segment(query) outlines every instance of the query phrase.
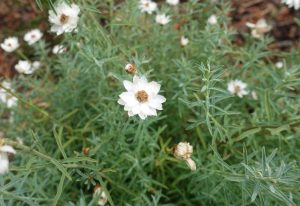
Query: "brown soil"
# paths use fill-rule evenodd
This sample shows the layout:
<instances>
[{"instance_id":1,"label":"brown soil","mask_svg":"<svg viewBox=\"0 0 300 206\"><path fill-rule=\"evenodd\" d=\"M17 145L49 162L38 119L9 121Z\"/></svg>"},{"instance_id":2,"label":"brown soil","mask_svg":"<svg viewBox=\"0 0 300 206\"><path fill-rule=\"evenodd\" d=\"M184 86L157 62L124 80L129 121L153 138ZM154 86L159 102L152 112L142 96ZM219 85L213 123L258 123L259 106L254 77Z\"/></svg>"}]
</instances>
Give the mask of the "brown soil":
<instances>
[{"instance_id":1,"label":"brown soil","mask_svg":"<svg viewBox=\"0 0 300 206\"><path fill-rule=\"evenodd\" d=\"M281 3L281 0L231 0L233 9L230 15L232 19L232 26L238 31L238 35L236 41L237 45L242 45L245 41L243 33L249 32L249 29L245 25L246 22L252 22L254 23L261 18L265 18L272 27L272 30L268 33L276 40L270 46L271 49L276 50L287 50L296 45L300 36L300 27L296 23L295 18L300 16L300 12L288 7Z\"/></svg>"}]
</instances>

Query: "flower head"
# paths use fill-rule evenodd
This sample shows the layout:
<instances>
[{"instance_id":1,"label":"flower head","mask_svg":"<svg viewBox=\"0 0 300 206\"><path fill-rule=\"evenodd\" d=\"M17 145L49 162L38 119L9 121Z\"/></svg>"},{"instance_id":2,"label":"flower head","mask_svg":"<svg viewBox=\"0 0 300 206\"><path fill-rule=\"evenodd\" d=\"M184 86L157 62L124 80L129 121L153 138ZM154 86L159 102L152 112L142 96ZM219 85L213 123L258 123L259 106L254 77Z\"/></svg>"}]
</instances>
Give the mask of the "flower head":
<instances>
[{"instance_id":1,"label":"flower head","mask_svg":"<svg viewBox=\"0 0 300 206\"><path fill-rule=\"evenodd\" d=\"M189 144L191 143L185 142L180 142L180 143L174 146L173 148L173 152L174 156L178 159L183 160L187 163L188 167L192 170L196 170L196 166L195 162L191 159L191 156L193 152L193 147Z\"/></svg>"},{"instance_id":2,"label":"flower head","mask_svg":"<svg viewBox=\"0 0 300 206\"><path fill-rule=\"evenodd\" d=\"M58 4L55 9L55 12L51 10L49 12L49 20L52 24L51 28L51 32L55 32L58 36L59 35L65 32L71 32L76 29L78 20L78 16L80 12L80 9L78 5L74 4L69 5L63 2L63 3Z\"/></svg>"},{"instance_id":3,"label":"flower head","mask_svg":"<svg viewBox=\"0 0 300 206\"><path fill-rule=\"evenodd\" d=\"M98 205L100 206L104 206L107 202L108 201L107 197L105 193L101 188L101 186L97 185L94 190L94 196L95 198L99 198Z\"/></svg>"},{"instance_id":4,"label":"flower head","mask_svg":"<svg viewBox=\"0 0 300 206\"><path fill-rule=\"evenodd\" d=\"M182 46L186 46L189 42L189 39L184 36L181 36L180 42Z\"/></svg>"},{"instance_id":5,"label":"flower head","mask_svg":"<svg viewBox=\"0 0 300 206\"><path fill-rule=\"evenodd\" d=\"M12 52L18 48L19 46L18 38L16 37L9 37L5 39L3 43L1 43L1 48L7 52Z\"/></svg>"},{"instance_id":6,"label":"flower head","mask_svg":"<svg viewBox=\"0 0 300 206\"><path fill-rule=\"evenodd\" d=\"M123 81L124 86L127 91L119 95L118 103L124 106L124 110L127 111L129 116L138 115L141 119L145 119L149 116L157 116L156 110L162 110L162 104L166 101L165 97L158 94L160 89L161 85L156 82L152 81L153 82L148 82L146 78L142 76L143 77L133 76L133 82L127 81L128 80Z\"/></svg>"},{"instance_id":7,"label":"flower head","mask_svg":"<svg viewBox=\"0 0 300 206\"><path fill-rule=\"evenodd\" d=\"M11 108L17 105L17 98L13 96L5 90L2 88L0 88L0 101L5 104L7 108ZM4 86L5 88L13 91L11 87L11 83L6 81L3 81L2 84L3 88Z\"/></svg>"},{"instance_id":8,"label":"flower head","mask_svg":"<svg viewBox=\"0 0 300 206\"><path fill-rule=\"evenodd\" d=\"M39 61L34 61L31 66L32 66L33 71L34 71L38 70L41 66L41 62Z\"/></svg>"},{"instance_id":9,"label":"flower head","mask_svg":"<svg viewBox=\"0 0 300 206\"><path fill-rule=\"evenodd\" d=\"M246 90L247 88L247 84L239 80L233 80L228 83L228 85L227 89L231 94L236 95L241 98L245 95L246 95L250 92Z\"/></svg>"},{"instance_id":10,"label":"flower head","mask_svg":"<svg viewBox=\"0 0 300 206\"><path fill-rule=\"evenodd\" d=\"M295 10L298 10L300 7L300 0L282 0L282 3L289 5L287 6L291 8L294 7Z\"/></svg>"},{"instance_id":11,"label":"flower head","mask_svg":"<svg viewBox=\"0 0 300 206\"><path fill-rule=\"evenodd\" d=\"M165 25L167 24L171 21L170 16L168 16L165 14L157 14L155 20L158 24Z\"/></svg>"},{"instance_id":12,"label":"flower head","mask_svg":"<svg viewBox=\"0 0 300 206\"><path fill-rule=\"evenodd\" d=\"M208 18L207 22L212 25L214 25L218 23L217 16L216 15L212 15Z\"/></svg>"},{"instance_id":13,"label":"flower head","mask_svg":"<svg viewBox=\"0 0 300 206\"><path fill-rule=\"evenodd\" d=\"M146 13L151 14L155 11L157 10L157 3L156 3L151 0L140 0L139 5L139 10L140 8L141 12L145 12Z\"/></svg>"},{"instance_id":14,"label":"flower head","mask_svg":"<svg viewBox=\"0 0 300 206\"><path fill-rule=\"evenodd\" d=\"M277 66L275 67L279 69L283 68L284 65L282 61L278 61L279 62L276 62L275 66Z\"/></svg>"},{"instance_id":15,"label":"flower head","mask_svg":"<svg viewBox=\"0 0 300 206\"><path fill-rule=\"evenodd\" d=\"M62 45L55 45L52 50L52 53L55 54L60 54L66 52L66 48Z\"/></svg>"},{"instance_id":16,"label":"flower head","mask_svg":"<svg viewBox=\"0 0 300 206\"><path fill-rule=\"evenodd\" d=\"M271 26L267 24L266 20L265 19L262 19L258 20L256 24L255 24L248 22L247 21L246 26L250 28L251 29L251 33L253 37L258 38L262 38L264 34L270 31L271 30Z\"/></svg>"},{"instance_id":17,"label":"flower head","mask_svg":"<svg viewBox=\"0 0 300 206\"><path fill-rule=\"evenodd\" d=\"M43 34L39 29L36 29L32 30L28 32L24 35L24 40L30 45L34 44L35 43L41 39L43 35Z\"/></svg>"},{"instance_id":18,"label":"flower head","mask_svg":"<svg viewBox=\"0 0 300 206\"><path fill-rule=\"evenodd\" d=\"M4 146L0 146L0 175L2 175L8 172L9 170L9 154L15 154L16 152L11 146L7 145L2 145Z\"/></svg>"},{"instance_id":19,"label":"flower head","mask_svg":"<svg viewBox=\"0 0 300 206\"><path fill-rule=\"evenodd\" d=\"M179 4L180 0L166 0L166 2L170 5L174 6L178 4Z\"/></svg>"},{"instance_id":20,"label":"flower head","mask_svg":"<svg viewBox=\"0 0 300 206\"><path fill-rule=\"evenodd\" d=\"M127 64L125 67L125 71L130 74L135 75L137 71L136 66L133 64Z\"/></svg>"}]
</instances>

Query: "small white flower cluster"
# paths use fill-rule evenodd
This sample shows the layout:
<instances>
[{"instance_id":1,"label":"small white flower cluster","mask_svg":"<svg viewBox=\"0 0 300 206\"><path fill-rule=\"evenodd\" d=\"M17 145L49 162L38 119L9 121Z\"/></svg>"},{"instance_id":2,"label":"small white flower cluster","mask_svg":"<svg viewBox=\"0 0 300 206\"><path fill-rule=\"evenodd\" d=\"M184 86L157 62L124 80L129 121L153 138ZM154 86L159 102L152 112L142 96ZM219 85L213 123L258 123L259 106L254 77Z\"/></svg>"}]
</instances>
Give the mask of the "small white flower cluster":
<instances>
[{"instance_id":1,"label":"small white flower cluster","mask_svg":"<svg viewBox=\"0 0 300 206\"><path fill-rule=\"evenodd\" d=\"M51 31L59 35L65 32L71 32L76 29L78 20L78 16L80 11L79 7L75 4L69 5L65 3L59 3L55 9L55 12L51 10L49 12L49 20L52 24ZM41 64L37 61L32 62L25 60L20 60L15 66L15 68L19 73L24 74L31 74L39 68ZM16 50L20 47L19 41L17 37L7 37L4 41L0 46L5 51L10 53ZM38 29L33 29L25 34L23 39L29 44L27 45L32 45L39 41L43 37L43 33ZM66 51L66 48L62 45L57 45L53 47L52 52L55 54L60 54Z\"/></svg>"},{"instance_id":2,"label":"small white flower cluster","mask_svg":"<svg viewBox=\"0 0 300 206\"><path fill-rule=\"evenodd\" d=\"M140 8L141 12L151 14L155 12L158 8L157 3L151 0L140 0L139 5L139 10ZM163 13L160 13L156 15L155 19L156 23L161 24L159 25L164 25L168 24L171 20L170 16L167 15ZM171 5L177 5L179 2L179 0L167 0L167 3Z\"/></svg>"},{"instance_id":3,"label":"small white flower cluster","mask_svg":"<svg viewBox=\"0 0 300 206\"><path fill-rule=\"evenodd\" d=\"M19 60L17 64L15 66L16 71L18 71L18 73L23 74L32 74L37 70L40 68L41 63L38 61L36 61L32 62L32 63L26 60Z\"/></svg>"},{"instance_id":4,"label":"small white flower cluster","mask_svg":"<svg viewBox=\"0 0 300 206\"><path fill-rule=\"evenodd\" d=\"M253 23L247 22L246 25L248 27L251 29L251 34L254 38L258 38L258 39L263 37L265 33L266 33L270 31L272 27L269 25L268 25L266 20L265 19L262 19L258 20L255 24Z\"/></svg>"},{"instance_id":5,"label":"small white flower cluster","mask_svg":"<svg viewBox=\"0 0 300 206\"><path fill-rule=\"evenodd\" d=\"M290 8L294 7L295 10L298 10L300 7L300 0L282 0L282 3L286 4Z\"/></svg>"},{"instance_id":6,"label":"small white flower cluster","mask_svg":"<svg viewBox=\"0 0 300 206\"><path fill-rule=\"evenodd\" d=\"M19 48L20 44L19 45L19 41L17 37L9 37L5 39L3 43L1 43L1 48L5 51L10 53L14 51ZM30 45L32 45L38 41L42 38L43 34L39 29L34 29L34 30L27 32L24 36L24 41L25 41Z\"/></svg>"},{"instance_id":7,"label":"small white flower cluster","mask_svg":"<svg viewBox=\"0 0 300 206\"><path fill-rule=\"evenodd\" d=\"M28 61L19 60L19 62L15 65L15 69L20 73L27 74L31 74L40 67L40 63L39 61L35 61L32 63L31 63ZM1 48L5 51L10 53L14 51L19 48L20 45L17 37L9 37L4 40L5 41L1 44ZM25 41L29 44L27 45L32 45L39 41L42 38L43 34L39 29L35 29L28 32L24 35L24 41Z\"/></svg>"},{"instance_id":8,"label":"small white flower cluster","mask_svg":"<svg viewBox=\"0 0 300 206\"><path fill-rule=\"evenodd\" d=\"M8 145L2 145L4 146L0 146L0 175L2 175L8 172L9 170L9 155L13 155L17 153L16 152L13 147L12 147Z\"/></svg>"},{"instance_id":9,"label":"small white flower cluster","mask_svg":"<svg viewBox=\"0 0 300 206\"><path fill-rule=\"evenodd\" d=\"M188 166L192 171L195 171L196 169L196 165L194 161L191 158L193 151L193 146L189 145L191 144L187 142L180 142L180 143L174 146L173 149L173 154L176 158L180 160L184 160Z\"/></svg>"},{"instance_id":10,"label":"small white flower cluster","mask_svg":"<svg viewBox=\"0 0 300 206\"><path fill-rule=\"evenodd\" d=\"M18 99L16 97L12 96L12 95L2 88L0 88L0 101L5 104L7 108L11 108L16 106L18 101ZM2 84L3 87L9 90L14 91L11 86L11 83L7 81L3 81Z\"/></svg>"}]
</instances>

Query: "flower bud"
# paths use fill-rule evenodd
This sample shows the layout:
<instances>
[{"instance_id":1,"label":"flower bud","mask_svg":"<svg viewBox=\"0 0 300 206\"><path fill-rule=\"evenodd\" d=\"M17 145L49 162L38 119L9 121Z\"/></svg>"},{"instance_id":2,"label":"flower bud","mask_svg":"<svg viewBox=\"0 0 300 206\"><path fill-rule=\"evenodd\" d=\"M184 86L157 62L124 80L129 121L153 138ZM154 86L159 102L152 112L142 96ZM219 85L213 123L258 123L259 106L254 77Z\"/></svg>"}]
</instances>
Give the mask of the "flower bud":
<instances>
[{"instance_id":1,"label":"flower bud","mask_svg":"<svg viewBox=\"0 0 300 206\"><path fill-rule=\"evenodd\" d=\"M186 160L186 159L190 158L193 152L193 147L187 142L180 142L180 143L176 145L173 149L173 153L175 157L182 160Z\"/></svg>"},{"instance_id":2,"label":"flower bud","mask_svg":"<svg viewBox=\"0 0 300 206\"><path fill-rule=\"evenodd\" d=\"M83 147L83 154L86 156L88 156L90 151L90 148L89 147L85 147L84 149Z\"/></svg>"},{"instance_id":3,"label":"flower bud","mask_svg":"<svg viewBox=\"0 0 300 206\"><path fill-rule=\"evenodd\" d=\"M99 206L103 206L106 205L107 201L108 201L107 197L105 193L102 189L100 185L96 185L96 187L94 189L94 198L98 198L99 200L98 199L98 204Z\"/></svg>"},{"instance_id":4,"label":"flower bud","mask_svg":"<svg viewBox=\"0 0 300 206\"><path fill-rule=\"evenodd\" d=\"M184 160L189 168L193 171L197 170L196 169L196 165L195 163L191 158L191 156L193 152L193 147L187 142L180 142L180 143L174 146L173 149L173 153L176 158L182 160Z\"/></svg>"},{"instance_id":5,"label":"flower bud","mask_svg":"<svg viewBox=\"0 0 300 206\"><path fill-rule=\"evenodd\" d=\"M133 64L127 64L125 67L125 71L130 74L133 75L135 75L137 71L136 66Z\"/></svg>"}]
</instances>

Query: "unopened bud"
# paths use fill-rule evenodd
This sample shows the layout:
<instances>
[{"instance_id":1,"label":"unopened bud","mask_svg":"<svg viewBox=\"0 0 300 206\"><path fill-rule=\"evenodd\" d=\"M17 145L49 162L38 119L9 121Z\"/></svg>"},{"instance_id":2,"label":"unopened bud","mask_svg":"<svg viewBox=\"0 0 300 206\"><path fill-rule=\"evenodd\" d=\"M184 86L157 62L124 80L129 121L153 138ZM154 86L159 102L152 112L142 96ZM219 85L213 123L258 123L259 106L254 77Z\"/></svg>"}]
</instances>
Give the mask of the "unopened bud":
<instances>
[{"instance_id":1,"label":"unopened bud","mask_svg":"<svg viewBox=\"0 0 300 206\"><path fill-rule=\"evenodd\" d=\"M175 147L173 149L173 153L174 155L177 159L184 160L189 168L193 171L197 170L196 169L196 165L195 163L191 158L191 156L193 152L193 147L187 142L180 142L179 144L175 145Z\"/></svg>"},{"instance_id":2,"label":"unopened bud","mask_svg":"<svg viewBox=\"0 0 300 206\"><path fill-rule=\"evenodd\" d=\"M85 147L84 149L83 147L83 154L87 156L89 155L90 149L89 147Z\"/></svg>"},{"instance_id":3,"label":"unopened bud","mask_svg":"<svg viewBox=\"0 0 300 206\"><path fill-rule=\"evenodd\" d=\"M130 74L133 75L135 75L137 72L136 66L133 64L127 64L125 67L125 71Z\"/></svg>"}]
</instances>

